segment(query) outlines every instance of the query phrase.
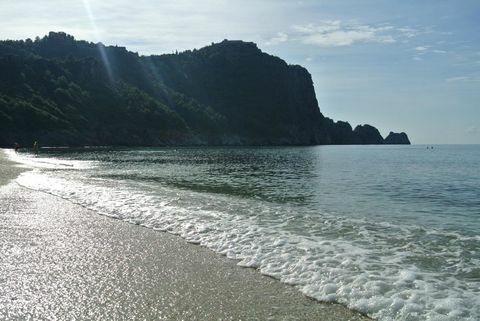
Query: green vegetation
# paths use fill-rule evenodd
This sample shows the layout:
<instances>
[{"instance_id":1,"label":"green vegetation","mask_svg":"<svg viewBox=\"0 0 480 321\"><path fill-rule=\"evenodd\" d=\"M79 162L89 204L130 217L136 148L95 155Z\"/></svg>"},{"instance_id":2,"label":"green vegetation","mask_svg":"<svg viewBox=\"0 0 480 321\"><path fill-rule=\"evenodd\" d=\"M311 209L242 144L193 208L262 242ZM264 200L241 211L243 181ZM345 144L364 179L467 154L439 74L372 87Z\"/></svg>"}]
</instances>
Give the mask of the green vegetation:
<instances>
[{"instance_id":1,"label":"green vegetation","mask_svg":"<svg viewBox=\"0 0 480 321\"><path fill-rule=\"evenodd\" d=\"M15 142L28 147L35 139L45 146L120 145L226 144L253 144L260 145L279 144L382 143L364 138L372 131L361 131L362 139L358 139L348 123L340 122L336 123L320 114L310 74L302 67L289 65L279 58L261 52L255 44L238 41L225 41L201 49L168 55L144 57L120 47L77 41L70 35L52 32L47 36L33 40L0 41L0 146L10 146Z\"/></svg>"}]
</instances>

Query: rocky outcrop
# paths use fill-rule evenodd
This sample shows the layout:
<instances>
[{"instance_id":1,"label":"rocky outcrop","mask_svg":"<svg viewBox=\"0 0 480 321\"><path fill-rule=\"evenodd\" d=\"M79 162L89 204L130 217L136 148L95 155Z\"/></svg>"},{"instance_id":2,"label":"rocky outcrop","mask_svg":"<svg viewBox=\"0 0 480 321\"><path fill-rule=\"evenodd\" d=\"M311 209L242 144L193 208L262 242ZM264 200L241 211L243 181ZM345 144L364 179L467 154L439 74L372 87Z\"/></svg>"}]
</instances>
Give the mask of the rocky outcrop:
<instances>
[{"instance_id":1,"label":"rocky outcrop","mask_svg":"<svg viewBox=\"0 0 480 321\"><path fill-rule=\"evenodd\" d=\"M399 133L390 132L388 136L385 138L384 143L387 144L407 144L407 145L411 144L409 139L406 133L403 132Z\"/></svg>"},{"instance_id":2,"label":"rocky outcrop","mask_svg":"<svg viewBox=\"0 0 480 321\"><path fill-rule=\"evenodd\" d=\"M226 40L198 50L188 51L178 54L148 57L151 67L165 85L205 105L209 106L218 113L225 116L226 122L225 134L240 136L245 144L266 145L286 145L291 144L300 145L323 144L328 143L318 125L323 117L319 110L311 76L305 68L297 65L289 65L279 58L262 52L254 43Z\"/></svg>"},{"instance_id":3,"label":"rocky outcrop","mask_svg":"<svg viewBox=\"0 0 480 321\"><path fill-rule=\"evenodd\" d=\"M381 144L385 143L383 138L379 132L375 127L366 124L366 125L357 125L353 132L355 137L354 137L356 144Z\"/></svg>"},{"instance_id":4,"label":"rocky outcrop","mask_svg":"<svg viewBox=\"0 0 480 321\"><path fill-rule=\"evenodd\" d=\"M318 105L311 76L305 68L297 65L290 65L280 58L262 52L255 43L226 40L200 49L159 56L140 56L121 47L78 41L63 32L52 32L40 40L0 41L0 146L10 146L16 141L29 146L33 140L39 140L44 145L151 145L305 145L328 144L383 144L383 139L376 128L369 125L357 126L354 131L348 122L334 121L322 115Z\"/></svg>"}]
</instances>

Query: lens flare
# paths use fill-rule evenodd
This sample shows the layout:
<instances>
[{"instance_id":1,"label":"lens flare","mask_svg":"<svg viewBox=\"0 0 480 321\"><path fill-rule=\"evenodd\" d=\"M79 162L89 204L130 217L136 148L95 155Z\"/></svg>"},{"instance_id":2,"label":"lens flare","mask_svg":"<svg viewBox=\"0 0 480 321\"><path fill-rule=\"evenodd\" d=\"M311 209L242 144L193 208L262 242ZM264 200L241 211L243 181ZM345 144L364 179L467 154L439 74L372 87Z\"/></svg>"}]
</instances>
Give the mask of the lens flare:
<instances>
[{"instance_id":1,"label":"lens flare","mask_svg":"<svg viewBox=\"0 0 480 321\"><path fill-rule=\"evenodd\" d=\"M113 82L113 75L111 66L105 46L100 42L101 37L100 39L98 28L96 24L94 16L92 11L91 8L89 0L83 0L85 10L90 21L91 26L93 30L98 49L103 63L110 81Z\"/></svg>"}]
</instances>

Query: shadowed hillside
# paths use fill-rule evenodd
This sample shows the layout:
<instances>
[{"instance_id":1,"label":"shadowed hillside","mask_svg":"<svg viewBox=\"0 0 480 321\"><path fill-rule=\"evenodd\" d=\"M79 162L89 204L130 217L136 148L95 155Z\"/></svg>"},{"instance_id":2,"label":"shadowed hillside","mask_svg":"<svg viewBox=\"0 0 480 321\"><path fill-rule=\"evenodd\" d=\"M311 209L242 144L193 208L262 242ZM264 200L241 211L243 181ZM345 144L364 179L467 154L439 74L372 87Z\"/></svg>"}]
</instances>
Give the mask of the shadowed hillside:
<instances>
[{"instance_id":1,"label":"shadowed hillside","mask_svg":"<svg viewBox=\"0 0 480 321\"><path fill-rule=\"evenodd\" d=\"M145 57L116 46L107 46L76 40L69 34L52 32L47 36L33 40L0 41L0 146L10 146L15 142L28 146L36 139L43 145L59 146L104 145L199 145L204 144L227 145L303 145L326 144L383 144L384 140L373 126L359 126L353 130L347 122L335 122L321 114L315 95L311 76L304 67L288 64L279 58L264 53L253 43L226 40L201 49L175 54Z\"/></svg>"}]
</instances>

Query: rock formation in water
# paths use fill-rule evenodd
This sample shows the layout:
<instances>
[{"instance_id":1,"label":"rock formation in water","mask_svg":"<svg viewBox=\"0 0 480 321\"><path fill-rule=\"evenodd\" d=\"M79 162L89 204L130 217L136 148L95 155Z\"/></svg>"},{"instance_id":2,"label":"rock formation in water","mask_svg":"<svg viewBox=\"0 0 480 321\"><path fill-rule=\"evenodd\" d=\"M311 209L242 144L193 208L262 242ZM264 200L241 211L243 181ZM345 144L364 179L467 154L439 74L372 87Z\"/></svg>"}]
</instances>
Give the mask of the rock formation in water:
<instances>
[{"instance_id":1,"label":"rock formation in water","mask_svg":"<svg viewBox=\"0 0 480 321\"><path fill-rule=\"evenodd\" d=\"M383 138L379 132L375 127L368 125L358 125L354 130L354 140L355 138L357 144L381 144L385 143Z\"/></svg>"},{"instance_id":2,"label":"rock formation in water","mask_svg":"<svg viewBox=\"0 0 480 321\"><path fill-rule=\"evenodd\" d=\"M315 94L311 76L304 67L288 64L279 58L263 53L255 44L241 41L225 41L197 50L189 50L181 53L152 56L140 56L121 47L79 41L64 33L51 33L40 40L0 41L0 146L10 146L16 141L25 146L36 140L50 146L114 145L267 145L362 144L382 144L383 140L375 128L367 125L356 127L354 131L347 122L335 122L321 114Z\"/></svg>"},{"instance_id":3,"label":"rock formation in water","mask_svg":"<svg viewBox=\"0 0 480 321\"><path fill-rule=\"evenodd\" d=\"M384 143L387 144L405 144L409 145L410 143L410 141L406 133L403 132L399 133L390 132L388 136L385 138Z\"/></svg>"}]
</instances>

